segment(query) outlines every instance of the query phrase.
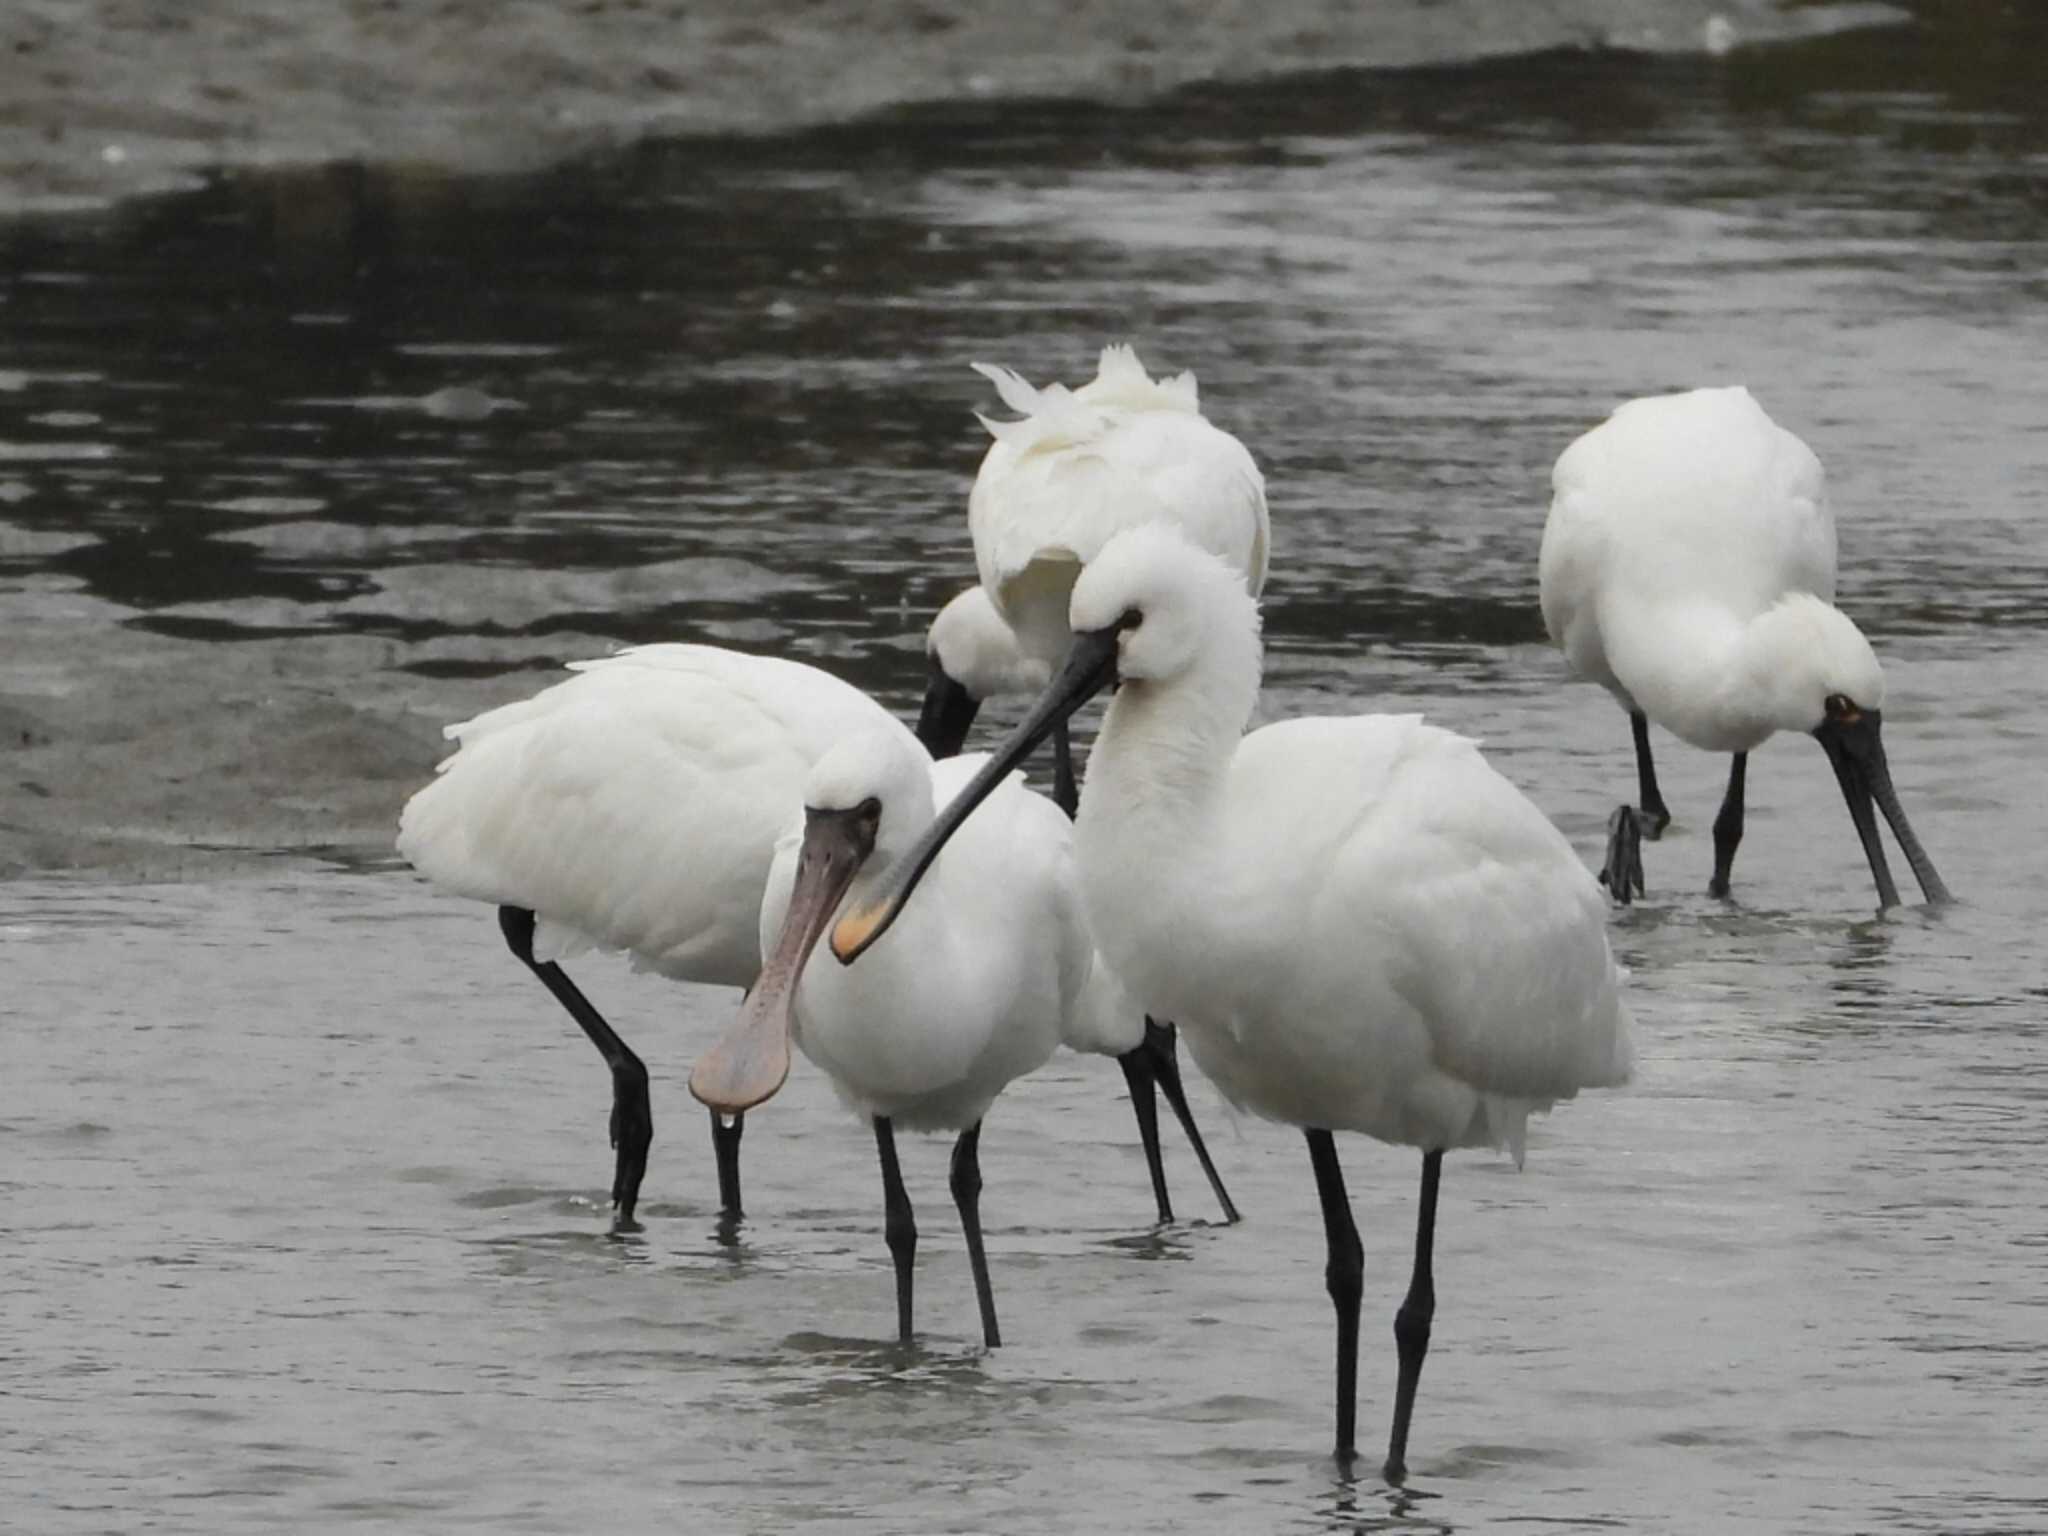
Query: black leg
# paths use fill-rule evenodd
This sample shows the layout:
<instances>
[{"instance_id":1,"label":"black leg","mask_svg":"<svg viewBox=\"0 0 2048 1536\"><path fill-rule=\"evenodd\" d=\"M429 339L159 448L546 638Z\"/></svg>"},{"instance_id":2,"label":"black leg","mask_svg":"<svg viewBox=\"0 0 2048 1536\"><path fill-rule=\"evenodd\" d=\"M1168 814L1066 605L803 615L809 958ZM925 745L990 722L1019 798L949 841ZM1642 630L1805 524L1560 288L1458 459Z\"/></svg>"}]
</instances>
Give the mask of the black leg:
<instances>
[{"instance_id":1,"label":"black leg","mask_svg":"<svg viewBox=\"0 0 2048 1536\"><path fill-rule=\"evenodd\" d=\"M891 1121L878 1115L873 1122L883 1179L885 1200L885 1237L895 1266L899 1339L904 1345L912 1341L912 1273L917 1237L913 1213L902 1182Z\"/></svg>"},{"instance_id":2,"label":"black leg","mask_svg":"<svg viewBox=\"0 0 2048 1536\"><path fill-rule=\"evenodd\" d=\"M1128 1086L1155 1197L1159 1223L1164 1224L1174 1221L1165 1176L1158 1128L1154 1076L1154 1062L1146 1042L1142 1042L1118 1058Z\"/></svg>"},{"instance_id":3,"label":"black leg","mask_svg":"<svg viewBox=\"0 0 2048 1536\"><path fill-rule=\"evenodd\" d=\"M1630 718L1639 776L1639 805L1644 818L1643 834L1648 840L1656 841L1671 820L1657 785L1649 737L1647 715L1640 711L1631 711Z\"/></svg>"},{"instance_id":4,"label":"black leg","mask_svg":"<svg viewBox=\"0 0 2048 1536\"><path fill-rule=\"evenodd\" d=\"M1730 893L1730 877L1733 859L1743 833L1746 753L1735 753L1732 758L1729 780L1723 802L1713 825L1715 868L1709 889L1709 895L1726 898Z\"/></svg>"},{"instance_id":5,"label":"black leg","mask_svg":"<svg viewBox=\"0 0 2048 1536\"><path fill-rule=\"evenodd\" d=\"M1617 903L1626 906L1645 890L1640 848L1642 840L1657 840L1671 819L1657 785L1646 714L1634 709L1629 715L1637 764L1639 784L1639 807L1620 806L1608 820L1609 836L1599 880Z\"/></svg>"},{"instance_id":6,"label":"black leg","mask_svg":"<svg viewBox=\"0 0 2048 1536\"><path fill-rule=\"evenodd\" d=\"M1162 1026L1148 1017L1144 1041L1118 1059L1129 1089L1154 1192L1159 1223L1172 1223L1174 1216L1167 1187L1157 1125L1155 1090L1165 1095L1192 1146L1229 1223L1240 1221L1239 1213L1222 1182L1191 1113L1178 1071L1175 1028L1170 1022ZM1079 798L1067 722L1061 721L1055 728L1055 798L1071 819L1077 814Z\"/></svg>"},{"instance_id":7,"label":"black leg","mask_svg":"<svg viewBox=\"0 0 2048 1536\"><path fill-rule=\"evenodd\" d=\"M959 1135L951 1160L951 1189L960 1217L971 1264L986 1346L991 1349L1000 1347L1001 1342L986 1259L978 1208L982 1184L978 1162L978 1141L981 1124L977 1122Z\"/></svg>"},{"instance_id":8,"label":"black leg","mask_svg":"<svg viewBox=\"0 0 2048 1536\"><path fill-rule=\"evenodd\" d=\"M1055 765L1054 800L1072 820L1078 812L1079 794L1072 754L1068 723L1064 719L1054 726L1053 738Z\"/></svg>"},{"instance_id":9,"label":"black leg","mask_svg":"<svg viewBox=\"0 0 2048 1536\"><path fill-rule=\"evenodd\" d=\"M604 1057L613 1074L614 1100L610 1120L610 1140L617 1153L612 1198L618 1225L631 1227L653 1133L647 1071L639 1057L623 1042L556 963L535 961L532 946L536 915L528 909L504 904L498 908L501 929L513 953L546 985Z\"/></svg>"},{"instance_id":10,"label":"black leg","mask_svg":"<svg viewBox=\"0 0 2048 1536\"><path fill-rule=\"evenodd\" d=\"M1336 1349L1337 1399L1335 1457L1348 1464L1355 1457L1356 1380L1363 1259L1361 1246L1330 1131L1311 1129L1305 1132L1318 1186L1325 1227L1328 1252L1325 1281L1336 1312L1337 1334Z\"/></svg>"},{"instance_id":11,"label":"black leg","mask_svg":"<svg viewBox=\"0 0 2048 1536\"><path fill-rule=\"evenodd\" d=\"M1240 1220L1240 1214L1222 1182L1194 1120L1183 1088L1177 1062L1176 1031L1171 1023L1160 1025L1148 1017L1146 1021L1146 1037L1143 1047L1152 1057L1154 1078L1160 1091L1167 1099L1189 1140L1224 1214L1227 1223L1234 1224ZM1155 1174L1158 1191L1164 1204L1164 1174Z\"/></svg>"},{"instance_id":12,"label":"black leg","mask_svg":"<svg viewBox=\"0 0 2048 1536\"><path fill-rule=\"evenodd\" d=\"M1608 842L1598 879L1618 904L1625 906L1645 890L1640 848L1644 818L1636 808L1623 804L1613 812L1608 821Z\"/></svg>"},{"instance_id":13,"label":"black leg","mask_svg":"<svg viewBox=\"0 0 2048 1536\"><path fill-rule=\"evenodd\" d=\"M744 1127L744 1114L734 1114L728 1124L717 1110L710 1112L712 1136L717 1167L722 1217L729 1221L737 1221L742 1215L739 1168L739 1149Z\"/></svg>"},{"instance_id":14,"label":"black leg","mask_svg":"<svg viewBox=\"0 0 2048 1536\"><path fill-rule=\"evenodd\" d=\"M1434 1231L1442 1153L1440 1149L1424 1154L1414 1266L1409 1292L1397 1312L1394 1325L1399 1364L1396 1400L1385 1475L1390 1482L1400 1483L1406 1476L1405 1452L1414 1400L1429 1341L1434 1308L1432 1265Z\"/></svg>"}]
</instances>

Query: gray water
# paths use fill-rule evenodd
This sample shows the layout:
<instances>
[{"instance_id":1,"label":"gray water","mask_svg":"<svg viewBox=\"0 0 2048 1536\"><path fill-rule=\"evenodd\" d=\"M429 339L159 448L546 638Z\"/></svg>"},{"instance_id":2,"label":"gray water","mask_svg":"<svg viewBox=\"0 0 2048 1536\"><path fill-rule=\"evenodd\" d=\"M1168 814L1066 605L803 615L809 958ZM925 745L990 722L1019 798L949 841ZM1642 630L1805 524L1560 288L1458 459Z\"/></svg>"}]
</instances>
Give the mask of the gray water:
<instances>
[{"instance_id":1,"label":"gray water","mask_svg":"<svg viewBox=\"0 0 2048 1536\"><path fill-rule=\"evenodd\" d=\"M1624 717L1543 643L1533 584L1550 460L1621 397L1741 379L1827 463L1841 527L1843 600L1887 663L1887 736L1902 797L1961 905L1873 916L1869 878L1820 752L1791 739L1757 753L1734 902L1704 896L1723 763L1659 738L1673 829L1646 853L1651 896L1612 924L1642 1027L1639 1081L1565 1106L1533 1128L1527 1167L1465 1153L1445 1169L1435 1329L1403 1492L1328 1460L1330 1323L1313 1186L1299 1136L1195 1100L1247 1222L1222 1228L1175 1133L1168 1150L1182 1224L1157 1231L1119 1075L1107 1061L1064 1057L999 1100L983 1138L984 1214L1006 1347L983 1352L937 1141L905 1145L921 1230L918 1345L898 1349L870 1138L808 1070L748 1123L746 1227L722 1244L702 1119L682 1079L737 1000L585 961L576 974L654 1068L657 1139L637 1234L608 1233L604 1071L475 906L434 895L362 839L223 879L147 883L25 870L0 889L0 1526L23 1530L1502 1530L2018 1532L2048 1530L2048 969L2040 961L2048 478L2048 125L2026 76L2041 39L2021 25L1987 58L1940 34L1876 34L1709 65L1582 57L1191 97L1140 114L1019 109L923 116L772 144L655 148L528 181L451 182L357 170L249 180L99 218L5 227L0 577L41 697L94 688L108 658L200 657L124 773L176 778L222 687L276 667L354 709L447 719L542 685L560 661L627 639L704 638L819 659L906 708L922 680L921 624L969 570L961 499L980 450L974 357L1072 379L1113 336L1200 376L1210 414L1254 445L1273 491L1267 716L1387 706L1471 732L1591 859L1633 772ZM1356 1141L1343 1149L1368 1260L1360 1432L1383 1433L1416 1199L1413 1154ZM55 781L8 789L3 820L65 838ZM349 765L323 737L282 749L308 792Z\"/></svg>"}]
</instances>

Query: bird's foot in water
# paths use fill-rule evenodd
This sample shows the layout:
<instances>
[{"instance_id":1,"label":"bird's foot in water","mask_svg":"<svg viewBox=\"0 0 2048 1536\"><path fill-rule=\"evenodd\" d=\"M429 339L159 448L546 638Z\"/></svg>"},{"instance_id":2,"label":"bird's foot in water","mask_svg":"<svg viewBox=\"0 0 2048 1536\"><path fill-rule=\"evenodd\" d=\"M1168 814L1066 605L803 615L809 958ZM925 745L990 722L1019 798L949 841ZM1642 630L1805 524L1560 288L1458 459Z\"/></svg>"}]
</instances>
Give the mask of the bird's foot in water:
<instances>
[{"instance_id":1,"label":"bird's foot in water","mask_svg":"<svg viewBox=\"0 0 2048 1536\"><path fill-rule=\"evenodd\" d=\"M1649 820L1633 806L1621 805L1611 815L1608 825L1608 844L1599 880L1617 904L1628 905L1634 896L1643 894L1645 889L1640 847ZM1662 824L1654 824L1659 832Z\"/></svg>"},{"instance_id":2,"label":"bird's foot in water","mask_svg":"<svg viewBox=\"0 0 2048 1536\"><path fill-rule=\"evenodd\" d=\"M647 1072L635 1057L614 1069L614 1101L610 1118L610 1140L617 1153L612 1198L615 1231L640 1231L634 1215L652 1138L652 1119Z\"/></svg>"}]
</instances>

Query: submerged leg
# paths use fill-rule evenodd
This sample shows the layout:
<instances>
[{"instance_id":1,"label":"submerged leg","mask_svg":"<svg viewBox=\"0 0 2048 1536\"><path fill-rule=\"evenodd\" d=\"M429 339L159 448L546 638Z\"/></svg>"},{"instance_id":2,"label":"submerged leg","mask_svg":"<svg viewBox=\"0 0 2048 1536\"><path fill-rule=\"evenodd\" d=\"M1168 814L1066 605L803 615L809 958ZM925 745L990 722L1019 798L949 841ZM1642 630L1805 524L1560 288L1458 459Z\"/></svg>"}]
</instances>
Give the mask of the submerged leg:
<instances>
[{"instance_id":1,"label":"submerged leg","mask_svg":"<svg viewBox=\"0 0 2048 1536\"><path fill-rule=\"evenodd\" d=\"M1645 713L1638 710L1630 713L1631 726L1637 761L1639 781L1639 805L1644 821L1642 835L1652 841L1658 840L1671 819L1658 788L1648 733L1648 721Z\"/></svg>"},{"instance_id":2,"label":"submerged leg","mask_svg":"<svg viewBox=\"0 0 2048 1536\"><path fill-rule=\"evenodd\" d=\"M1638 807L1619 806L1608 821L1609 838L1599 880L1618 904L1625 905L1645 891L1640 845L1643 840L1657 840L1671 819L1657 786L1646 713L1632 709L1630 719L1639 779Z\"/></svg>"},{"instance_id":3,"label":"submerged leg","mask_svg":"<svg viewBox=\"0 0 2048 1536\"><path fill-rule=\"evenodd\" d=\"M1643 822L1641 815L1634 807L1622 805L1613 812L1608 821L1608 842L1598 879L1618 904L1626 906L1645 890L1640 848Z\"/></svg>"},{"instance_id":4,"label":"submerged leg","mask_svg":"<svg viewBox=\"0 0 2048 1536\"><path fill-rule=\"evenodd\" d=\"M981 1124L977 1121L960 1135L953 1151L951 1163L951 1189L960 1217L971 1264L986 1348L998 1348L1001 1342L986 1259L979 1216L979 1197L982 1185L978 1162L978 1141Z\"/></svg>"},{"instance_id":5,"label":"submerged leg","mask_svg":"<svg viewBox=\"0 0 2048 1536\"><path fill-rule=\"evenodd\" d=\"M1158 1128L1153 1059L1145 1041L1117 1058L1128 1086L1155 1197L1158 1221L1162 1224L1171 1223L1174 1218L1166 1183Z\"/></svg>"},{"instance_id":6,"label":"submerged leg","mask_svg":"<svg viewBox=\"0 0 2048 1536\"><path fill-rule=\"evenodd\" d=\"M1362 1250L1330 1131L1312 1129L1305 1131L1320 1196L1328 1251L1325 1282L1336 1312L1336 1458L1348 1464L1355 1456L1356 1385L1360 1302L1362 1291Z\"/></svg>"},{"instance_id":7,"label":"submerged leg","mask_svg":"<svg viewBox=\"0 0 2048 1536\"><path fill-rule=\"evenodd\" d=\"M891 1120L877 1115L873 1122L884 1186L885 1204L885 1237L895 1267L899 1340L906 1345L912 1341L912 1270L917 1238L914 1216L901 1179Z\"/></svg>"},{"instance_id":8,"label":"submerged leg","mask_svg":"<svg viewBox=\"0 0 2048 1536\"><path fill-rule=\"evenodd\" d=\"M1068 721L1062 720L1054 727L1053 737L1054 753L1054 800L1071 820L1077 815L1079 799L1078 783L1073 761Z\"/></svg>"},{"instance_id":9,"label":"submerged leg","mask_svg":"<svg viewBox=\"0 0 2048 1536\"><path fill-rule=\"evenodd\" d=\"M619 1037L556 963L535 961L532 945L536 914L522 907L503 905L498 908L501 929L514 955L530 968L571 1015L607 1061L613 1077L614 1100L610 1120L610 1140L617 1153L612 1198L618 1225L631 1226L653 1132L647 1072L641 1060Z\"/></svg>"},{"instance_id":10,"label":"submerged leg","mask_svg":"<svg viewBox=\"0 0 2048 1536\"><path fill-rule=\"evenodd\" d=\"M1397 1392L1385 1476L1391 1482L1400 1483L1406 1475L1405 1452L1414 1399L1429 1341L1434 1308L1432 1266L1434 1230L1442 1152L1438 1149L1424 1155L1413 1275L1409 1291L1396 1315L1394 1326L1399 1362Z\"/></svg>"},{"instance_id":11,"label":"submerged leg","mask_svg":"<svg viewBox=\"0 0 2048 1536\"><path fill-rule=\"evenodd\" d=\"M1730 893L1730 877L1733 859L1743 833L1746 753L1735 753L1732 758L1729 780L1722 805L1713 824L1713 835L1715 850L1715 869L1709 888L1709 895L1726 898Z\"/></svg>"},{"instance_id":12,"label":"submerged leg","mask_svg":"<svg viewBox=\"0 0 2048 1536\"><path fill-rule=\"evenodd\" d=\"M1160 1025L1148 1017L1146 1021L1146 1038L1141 1048L1151 1054L1154 1079L1175 1113L1221 1206L1226 1223L1234 1224L1240 1220L1240 1214L1222 1182L1194 1120L1183 1088L1177 1060L1175 1027L1170 1023ZM1164 1204L1164 1187L1163 1174L1157 1175L1159 1192Z\"/></svg>"},{"instance_id":13,"label":"submerged leg","mask_svg":"<svg viewBox=\"0 0 2048 1536\"><path fill-rule=\"evenodd\" d=\"M718 1111L710 1110L710 1115L718 1177L722 1217L735 1221L742 1216L739 1168L739 1149L744 1127L744 1113L734 1114L728 1123Z\"/></svg>"}]
</instances>

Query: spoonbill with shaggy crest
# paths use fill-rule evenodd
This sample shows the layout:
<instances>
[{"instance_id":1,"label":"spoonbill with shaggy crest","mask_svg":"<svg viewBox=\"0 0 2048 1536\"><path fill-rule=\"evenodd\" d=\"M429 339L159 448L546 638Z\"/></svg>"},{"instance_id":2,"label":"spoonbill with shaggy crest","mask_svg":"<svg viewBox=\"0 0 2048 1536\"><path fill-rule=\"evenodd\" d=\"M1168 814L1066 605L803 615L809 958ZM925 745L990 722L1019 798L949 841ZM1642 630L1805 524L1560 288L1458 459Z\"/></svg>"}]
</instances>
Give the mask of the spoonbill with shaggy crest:
<instances>
[{"instance_id":1,"label":"spoonbill with shaggy crest","mask_svg":"<svg viewBox=\"0 0 2048 1536\"><path fill-rule=\"evenodd\" d=\"M1193 373L1154 380L1127 344L1103 347L1095 379L1073 390L1057 383L1038 390L1010 369L974 363L1020 420L1005 422L979 417L993 438L969 495L968 521L982 588L1022 654L1051 668L1069 648L1068 597L1079 570L1122 528L1163 521L1231 565L1255 598L1265 585L1270 530L1263 478L1245 445L1203 416ZM1072 815L1078 799L1064 722L1056 735L1055 798Z\"/></svg>"},{"instance_id":2,"label":"spoonbill with shaggy crest","mask_svg":"<svg viewBox=\"0 0 2048 1536\"><path fill-rule=\"evenodd\" d=\"M1671 819L1657 784L1647 727L1657 722L1691 745L1732 755L1728 785L1713 827L1715 862L1708 892L1726 898L1743 825L1747 755L1777 731L1804 731L1819 740L1834 770L1885 908L1899 902L1871 808L1881 809L1929 902L1946 902L1950 894L1914 834L1894 791L1880 734L1885 686L1878 660L1858 627L1834 606L1837 542L1820 461L1800 438L1774 423L1745 388L1739 386L1633 399L1571 444L1558 459L1539 561L1540 599L1546 627L1576 672L1603 685L1629 714L1638 769L1640 806L1623 805L1612 816L1602 880L1620 903L1643 890L1640 842L1659 837Z\"/></svg>"},{"instance_id":3,"label":"spoonbill with shaggy crest","mask_svg":"<svg viewBox=\"0 0 2048 1536\"><path fill-rule=\"evenodd\" d=\"M982 589L1023 655L1052 668L1069 647L1068 599L1077 574L1116 532L1145 523L1165 523L1227 563L1254 597L1266 580L1270 528L1263 476L1243 442L1205 418L1192 372L1154 380L1130 345L1102 348L1095 378L1074 389L1055 383L1036 389L1012 370L976 363L1018 420L980 419L993 438L969 495L968 521ZM1190 1116L1180 1080L1173 1024L1149 1020L1141 1047L1120 1058L1142 1126L1153 1114L1153 1087L1164 1093L1187 1132L1229 1222L1238 1219ZM1072 815L1079 799L1066 721L1055 728L1054 799ZM1162 1220L1172 1219L1162 1174L1154 1163L1155 1192ZM933 677L926 706L948 689L943 669Z\"/></svg>"},{"instance_id":4,"label":"spoonbill with shaggy crest","mask_svg":"<svg viewBox=\"0 0 2048 1536\"><path fill-rule=\"evenodd\" d=\"M1001 1344L979 1220L979 1134L985 1113L1006 1084L1042 1065L1058 1045L1118 1039L1140 1017L1099 959L1083 916L1068 818L1013 773L984 786L985 809L930 869L933 893L861 967L807 966L813 948L845 903L859 901L932 826L937 812L985 764L982 755L938 762L894 732L874 731L847 738L826 754L806 777L799 815L778 844L759 914L764 965L730 1035L695 1065L690 1091L716 1113L743 1114L774 1094L788 1075L792 1040L873 1127L884 1185L885 1237L895 1268L899 1338L910 1342L916 1225L898 1165L894 1130L955 1131L951 1184L972 1266L986 1345Z\"/></svg>"},{"instance_id":5,"label":"spoonbill with shaggy crest","mask_svg":"<svg viewBox=\"0 0 2048 1536\"><path fill-rule=\"evenodd\" d=\"M1090 928L1113 970L1146 1010L1178 1019L1198 1064L1233 1103L1305 1130L1322 1207L1337 1328L1336 1453L1353 1456L1362 1253L1331 1134L1344 1129L1423 1151L1421 1197L1411 1286L1394 1320L1400 1367L1385 1473L1398 1481L1434 1309L1433 1240L1442 1153L1454 1147L1505 1146L1521 1159L1527 1116L1585 1088L1622 1083L1632 1067L1631 1029L1597 887L1559 832L1464 739L1409 716L1315 717L1241 733L1256 700L1261 662L1257 608L1235 570L1161 526L1142 526L1108 541L1071 590L1072 650L1038 705L931 828L834 927L833 952L851 965L902 912L924 866L975 805L1090 695L1115 685L1079 806L1077 853Z\"/></svg>"}]
</instances>

